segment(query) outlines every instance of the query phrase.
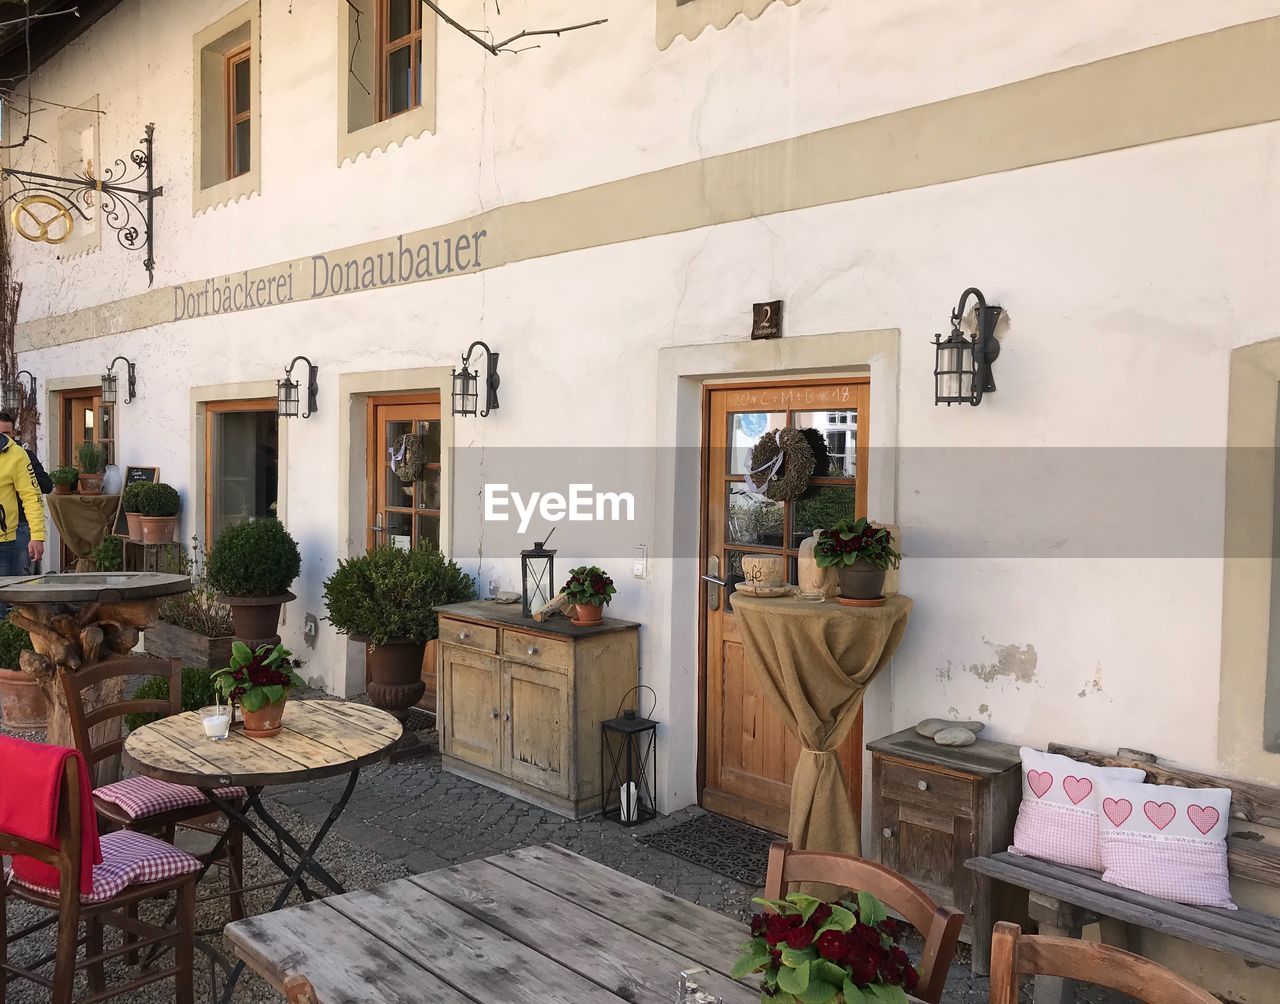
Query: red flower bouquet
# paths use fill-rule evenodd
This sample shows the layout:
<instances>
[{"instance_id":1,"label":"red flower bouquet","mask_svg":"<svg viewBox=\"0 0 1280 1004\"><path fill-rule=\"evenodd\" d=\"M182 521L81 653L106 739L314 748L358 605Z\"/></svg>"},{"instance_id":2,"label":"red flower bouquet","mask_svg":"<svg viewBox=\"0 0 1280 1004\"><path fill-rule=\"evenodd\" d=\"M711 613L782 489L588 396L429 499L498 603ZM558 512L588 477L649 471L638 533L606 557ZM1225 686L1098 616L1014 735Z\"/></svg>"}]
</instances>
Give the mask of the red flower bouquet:
<instances>
[{"instance_id":1,"label":"red flower bouquet","mask_svg":"<svg viewBox=\"0 0 1280 1004\"><path fill-rule=\"evenodd\" d=\"M796 893L781 900L755 900L772 911L754 915L751 920L751 938L731 973L737 980L751 973L763 973L764 1000L800 1004L907 1004L907 993L915 989L920 976L900 944L906 926L888 917L886 908L874 895L859 891L856 902L829 903Z\"/></svg>"}]
</instances>

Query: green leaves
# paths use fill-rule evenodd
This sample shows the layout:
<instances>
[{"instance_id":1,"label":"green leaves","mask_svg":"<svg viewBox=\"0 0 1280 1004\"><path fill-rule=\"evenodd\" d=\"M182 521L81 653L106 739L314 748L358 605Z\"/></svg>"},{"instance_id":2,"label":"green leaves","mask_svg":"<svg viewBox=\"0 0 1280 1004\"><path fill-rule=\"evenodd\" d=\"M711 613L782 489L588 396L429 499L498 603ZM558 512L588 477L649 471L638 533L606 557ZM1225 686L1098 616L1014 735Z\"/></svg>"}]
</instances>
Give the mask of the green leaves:
<instances>
[{"instance_id":1,"label":"green leaves","mask_svg":"<svg viewBox=\"0 0 1280 1004\"><path fill-rule=\"evenodd\" d=\"M817 951L811 947L799 950L788 948L782 948L781 955L783 965L792 968L797 968L811 962L817 958Z\"/></svg>"},{"instance_id":2,"label":"green leaves","mask_svg":"<svg viewBox=\"0 0 1280 1004\"><path fill-rule=\"evenodd\" d=\"M887 910L882 902L872 894L861 890L858 894L858 908L859 916L862 922L871 926L876 926L883 922L888 916Z\"/></svg>"},{"instance_id":3,"label":"green leaves","mask_svg":"<svg viewBox=\"0 0 1280 1004\"><path fill-rule=\"evenodd\" d=\"M232 597L274 596L284 593L300 573L301 559L297 544L278 519L269 517L253 519L228 527L217 538L207 560L206 576L210 585L219 592Z\"/></svg>"},{"instance_id":4,"label":"green leaves","mask_svg":"<svg viewBox=\"0 0 1280 1004\"><path fill-rule=\"evenodd\" d=\"M244 709L251 712L258 712L268 701L263 688L255 688L247 691L241 699L241 703Z\"/></svg>"},{"instance_id":5,"label":"green leaves","mask_svg":"<svg viewBox=\"0 0 1280 1004\"><path fill-rule=\"evenodd\" d=\"M735 963L730 975L734 980L741 980L746 976L762 969L766 966L770 959L769 949L764 939L756 937L752 939L744 949L743 953Z\"/></svg>"},{"instance_id":6,"label":"green leaves","mask_svg":"<svg viewBox=\"0 0 1280 1004\"><path fill-rule=\"evenodd\" d=\"M248 645L242 641L238 640L232 642L232 653L231 668L237 668L251 661L253 654Z\"/></svg>"},{"instance_id":7,"label":"green leaves","mask_svg":"<svg viewBox=\"0 0 1280 1004\"><path fill-rule=\"evenodd\" d=\"M818 935L830 930L835 930L845 933L852 929L857 922L853 913L849 910L836 904L831 904L831 917L818 929Z\"/></svg>"},{"instance_id":8,"label":"green leaves","mask_svg":"<svg viewBox=\"0 0 1280 1004\"><path fill-rule=\"evenodd\" d=\"M800 996L808 989L810 981L810 963L806 961L796 968L791 968L784 965L778 972L778 987L788 993Z\"/></svg>"}]
</instances>

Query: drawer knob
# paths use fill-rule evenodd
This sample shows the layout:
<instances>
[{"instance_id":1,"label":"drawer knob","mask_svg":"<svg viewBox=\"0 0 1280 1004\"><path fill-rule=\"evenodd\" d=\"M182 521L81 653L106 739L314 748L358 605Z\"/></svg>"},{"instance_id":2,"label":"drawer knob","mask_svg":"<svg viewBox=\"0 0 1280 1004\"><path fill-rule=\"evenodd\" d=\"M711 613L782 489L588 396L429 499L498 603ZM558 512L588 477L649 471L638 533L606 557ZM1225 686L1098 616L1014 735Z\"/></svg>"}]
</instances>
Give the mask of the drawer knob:
<instances>
[{"instance_id":1,"label":"drawer knob","mask_svg":"<svg viewBox=\"0 0 1280 1004\"><path fill-rule=\"evenodd\" d=\"M882 836L886 839L892 839L893 835L893 830L889 827L884 827L882 831Z\"/></svg>"},{"instance_id":2,"label":"drawer knob","mask_svg":"<svg viewBox=\"0 0 1280 1004\"><path fill-rule=\"evenodd\" d=\"M537 646L531 644L527 646L527 653L529 656L533 656L537 654L539 650Z\"/></svg>"},{"instance_id":3,"label":"drawer knob","mask_svg":"<svg viewBox=\"0 0 1280 1004\"><path fill-rule=\"evenodd\" d=\"M468 640L470 636L469 632L465 631L459 631L457 636L459 641L464 641Z\"/></svg>"},{"instance_id":4,"label":"drawer knob","mask_svg":"<svg viewBox=\"0 0 1280 1004\"><path fill-rule=\"evenodd\" d=\"M509 722L511 721L511 716L510 712L506 712L503 716L503 720Z\"/></svg>"},{"instance_id":5,"label":"drawer knob","mask_svg":"<svg viewBox=\"0 0 1280 1004\"><path fill-rule=\"evenodd\" d=\"M924 780L917 781L917 789L923 792L927 791L929 787L928 782Z\"/></svg>"},{"instance_id":6,"label":"drawer knob","mask_svg":"<svg viewBox=\"0 0 1280 1004\"><path fill-rule=\"evenodd\" d=\"M491 718L496 719L500 718L499 712L496 708L491 711Z\"/></svg>"}]
</instances>

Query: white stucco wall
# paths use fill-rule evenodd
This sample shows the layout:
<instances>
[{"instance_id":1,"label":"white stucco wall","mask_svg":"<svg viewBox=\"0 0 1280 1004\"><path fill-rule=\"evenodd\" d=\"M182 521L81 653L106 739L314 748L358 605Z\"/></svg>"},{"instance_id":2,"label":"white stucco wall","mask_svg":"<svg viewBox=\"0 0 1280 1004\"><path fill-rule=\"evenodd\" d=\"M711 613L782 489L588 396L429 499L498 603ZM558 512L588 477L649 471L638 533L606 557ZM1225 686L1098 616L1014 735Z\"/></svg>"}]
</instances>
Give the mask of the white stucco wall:
<instances>
[{"instance_id":1,"label":"white stucco wall","mask_svg":"<svg viewBox=\"0 0 1280 1004\"><path fill-rule=\"evenodd\" d=\"M474 337L502 351L502 407L489 419L456 422L455 447L663 445L674 388L658 386L658 352L668 346L741 342L752 301L786 300L786 336L897 329L901 371L873 383L873 400L896 419L894 484L883 492L898 508L870 514L902 525L907 553L901 588L917 601L907 638L869 707L882 732L942 713L984 719L998 740L1148 749L1193 768L1230 771L1217 754L1223 562L1215 557L1069 556L1090 526L1129 526L1133 513L1047 509L1034 480L991 466L991 477L959 487L938 479L935 449L1008 448L1020 473L1031 450L1051 483L1057 449L1224 448L1230 349L1280 335L1277 306L1280 126L1268 124L514 264L475 275L188 322L25 353L21 363L43 378L98 373L118 352L138 361L139 401L117 411L122 461L159 464L167 480L190 487L189 387L276 377L290 357L304 351L320 366L319 414L289 428L288 523L305 556L286 639L309 659L307 674L339 690L346 684L345 643L323 625L316 649L301 649L301 612L323 613L321 588L349 528L338 524L338 373L449 365ZM806 0L657 51L649 0L609 6L609 25L555 39L517 57L491 58L453 31L440 32L438 132L338 169L334 164L334 19L330 3L271 3L263 13L262 194L193 218L190 209L190 36L232 4L131 0L36 75L35 93L69 103L97 92L104 105L103 154L122 153L147 119L157 121L157 167L167 192L157 212L157 287L302 256L994 86L1142 47L1280 13L1280 2L945 3L867 4ZM696 649L686 642L696 612L677 602L694 556L674 562L655 552L649 579L635 580L618 560L616 614L642 622L644 681L658 691L657 718L688 723L696 701ZM996 392L977 409L936 409L932 402L933 336L969 284L1007 308ZM109 243L99 253L61 264L43 246L21 247L25 319L122 298L146 288L139 261ZM660 775L664 809L696 800L696 733L687 726L666 730ZM600 12L590 1L511 2L499 28L574 22ZM1194 490L1208 499L1188 529L1221 547L1221 460L1206 452ZM977 556L932 558L940 541L976 542L1009 525L1030 527L1025 549ZM487 556L476 578L516 584L516 562ZM651 498L656 513L696 512L697 497ZM493 6L461 0L459 13L477 24ZM138 32L148 39L145 62L130 58ZM560 530L562 561L580 557ZM1258 779L1280 782L1280 762ZM583 424L584 408L608 420Z\"/></svg>"}]
</instances>

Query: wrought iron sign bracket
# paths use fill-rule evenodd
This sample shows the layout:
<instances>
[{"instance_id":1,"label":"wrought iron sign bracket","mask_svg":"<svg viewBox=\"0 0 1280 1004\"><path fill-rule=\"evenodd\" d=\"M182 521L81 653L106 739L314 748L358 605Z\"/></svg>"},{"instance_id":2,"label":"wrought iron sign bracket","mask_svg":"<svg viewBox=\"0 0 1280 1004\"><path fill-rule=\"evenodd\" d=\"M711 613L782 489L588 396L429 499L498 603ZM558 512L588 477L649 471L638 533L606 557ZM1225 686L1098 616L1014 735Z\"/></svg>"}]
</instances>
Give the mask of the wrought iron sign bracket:
<instances>
[{"instance_id":1,"label":"wrought iron sign bracket","mask_svg":"<svg viewBox=\"0 0 1280 1004\"><path fill-rule=\"evenodd\" d=\"M0 168L0 176L16 181L17 186L0 204L12 204L10 218L19 235L28 240L56 245L65 242L73 233L76 215L85 222L90 222L89 209L97 202L100 219L115 232L119 244L127 250L146 252L143 264L149 276L148 286L154 281L154 200L163 194L163 186L154 186L153 123L147 123L140 147L132 151L127 162L119 158L97 178L89 171L67 177L9 168Z\"/></svg>"}]
</instances>

